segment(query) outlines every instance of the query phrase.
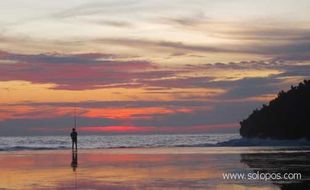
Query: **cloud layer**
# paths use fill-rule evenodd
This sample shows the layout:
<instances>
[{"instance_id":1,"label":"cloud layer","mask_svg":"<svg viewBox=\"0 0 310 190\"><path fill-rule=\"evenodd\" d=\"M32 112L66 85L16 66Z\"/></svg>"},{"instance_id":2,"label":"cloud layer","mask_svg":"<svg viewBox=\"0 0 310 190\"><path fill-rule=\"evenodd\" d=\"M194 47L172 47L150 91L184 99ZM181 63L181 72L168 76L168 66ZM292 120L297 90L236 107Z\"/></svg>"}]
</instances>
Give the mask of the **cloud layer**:
<instances>
[{"instance_id":1,"label":"cloud layer","mask_svg":"<svg viewBox=\"0 0 310 190\"><path fill-rule=\"evenodd\" d=\"M79 110L79 126L83 133L189 133L216 132L238 132L238 122L247 116L252 110L276 96L277 92L310 77L310 30L309 1L304 0L295 1L291 0L257 1L237 0L233 2L225 0L214 1L196 0L190 2L185 0L157 1L128 0L122 1L114 0L98 1L68 0L64 2L37 0L30 0L25 3L12 0L3 0L0 4L0 42L0 135L66 134L72 123L73 111L75 107Z\"/></svg>"}]
</instances>

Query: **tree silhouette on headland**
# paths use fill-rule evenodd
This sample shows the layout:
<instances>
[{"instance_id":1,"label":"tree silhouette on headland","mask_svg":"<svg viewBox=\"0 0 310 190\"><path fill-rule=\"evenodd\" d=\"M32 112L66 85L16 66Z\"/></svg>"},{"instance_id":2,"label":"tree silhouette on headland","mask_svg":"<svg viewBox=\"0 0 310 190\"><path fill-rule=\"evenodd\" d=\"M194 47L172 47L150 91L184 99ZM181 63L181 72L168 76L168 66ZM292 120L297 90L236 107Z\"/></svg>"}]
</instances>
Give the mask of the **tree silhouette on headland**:
<instances>
[{"instance_id":1,"label":"tree silhouette on headland","mask_svg":"<svg viewBox=\"0 0 310 190\"><path fill-rule=\"evenodd\" d=\"M290 90L286 92L283 91L279 92L278 96L260 109L254 110L252 114L246 119L240 122L241 127L240 129L240 133L242 137L251 138L262 138L285 139L294 139L305 138L310 139L310 80L305 80L297 86L292 86Z\"/></svg>"}]
</instances>

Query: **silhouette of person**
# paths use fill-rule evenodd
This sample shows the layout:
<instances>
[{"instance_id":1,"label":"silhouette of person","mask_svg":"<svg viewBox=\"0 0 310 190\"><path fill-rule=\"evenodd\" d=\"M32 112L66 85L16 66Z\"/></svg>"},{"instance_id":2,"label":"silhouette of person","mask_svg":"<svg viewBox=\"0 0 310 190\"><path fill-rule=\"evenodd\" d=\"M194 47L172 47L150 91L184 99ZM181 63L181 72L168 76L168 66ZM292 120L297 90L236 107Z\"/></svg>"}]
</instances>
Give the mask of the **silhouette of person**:
<instances>
[{"instance_id":1,"label":"silhouette of person","mask_svg":"<svg viewBox=\"0 0 310 190\"><path fill-rule=\"evenodd\" d=\"M78 156L77 151L72 150L72 157L71 166L74 172L75 172L78 165Z\"/></svg>"},{"instance_id":2,"label":"silhouette of person","mask_svg":"<svg viewBox=\"0 0 310 190\"><path fill-rule=\"evenodd\" d=\"M75 128L73 128L71 134L70 134L72 141L72 151L74 148L74 144L75 146L76 151L77 149L77 135L78 135Z\"/></svg>"}]
</instances>

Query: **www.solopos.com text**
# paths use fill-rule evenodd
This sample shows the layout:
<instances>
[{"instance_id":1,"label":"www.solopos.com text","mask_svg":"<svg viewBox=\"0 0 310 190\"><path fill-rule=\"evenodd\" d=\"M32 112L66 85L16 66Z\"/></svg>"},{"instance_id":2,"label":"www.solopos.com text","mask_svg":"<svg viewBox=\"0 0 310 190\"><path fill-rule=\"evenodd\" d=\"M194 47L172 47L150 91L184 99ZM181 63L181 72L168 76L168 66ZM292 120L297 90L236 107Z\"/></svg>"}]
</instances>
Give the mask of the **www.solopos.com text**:
<instances>
[{"instance_id":1,"label":"www.solopos.com text","mask_svg":"<svg viewBox=\"0 0 310 190\"><path fill-rule=\"evenodd\" d=\"M232 173L223 173L222 175L224 180L260 180L265 181L274 180L300 180L302 176L301 173L265 173L261 172L245 173L241 173L236 172Z\"/></svg>"}]
</instances>

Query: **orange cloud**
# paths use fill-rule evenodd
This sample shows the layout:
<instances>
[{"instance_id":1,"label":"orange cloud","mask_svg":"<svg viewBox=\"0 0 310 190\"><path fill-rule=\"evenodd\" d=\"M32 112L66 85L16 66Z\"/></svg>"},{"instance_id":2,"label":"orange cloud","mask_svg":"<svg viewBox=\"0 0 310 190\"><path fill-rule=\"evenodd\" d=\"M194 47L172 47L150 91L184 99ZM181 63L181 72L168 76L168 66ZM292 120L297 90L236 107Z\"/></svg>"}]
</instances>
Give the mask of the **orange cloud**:
<instances>
[{"instance_id":1,"label":"orange cloud","mask_svg":"<svg viewBox=\"0 0 310 190\"><path fill-rule=\"evenodd\" d=\"M50 118L59 117L67 115L72 115L74 108L72 107L65 107L57 108L49 106L39 106L19 105L10 105L6 106L1 106L0 109L0 122L1 120L12 119L31 119Z\"/></svg>"},{"instance_id":2,"label":"orange cloud","mask_svg":"<svg viewBox=\"0 0 310 190\"><path fill-rule=\"evenodd\" d=\"M176 108L154 107L136 107L132 108L77 108L77 113L78 117L96 118L121 119L148 119L152 118L152 115L160 115L180 113L189 113L194 110L191 108ZM33 106L29 105L6 105L1 107L0 108L0 120L15 119L30 119L53 118L67 116L73 116L74 114L75 107L69 106L65 106L59 107L44 105L37 105Z\"/></svg>"},{"instance_id":3,"label":"orange cloud","mask_svg":"<svg viewBox=\"0 0 310 190\"><path fill-rule=\"evenodd\" d=\"M119 133L142 132L147 132L154 131L155 129L155 127L146 127L128 126L109 126L103 127L105 126L100 126L98 127L81 127L80 126L79 131L96 132L114 132Z\"/></svg>"},{"instance_id":4,"label":"orange cloud","mask_svg":"<svg viewBox=\"0 0 310 190\"><path fill-rule=\"evenodd\" d=\"M101 117L113 119L119 119L140 118L149 118L154 114L170 114L182 112L185 113L191 112L192 110L187 108L173 109L164 108L158 107L147 107L143 108L112 108L102 109L104 108L97 109L93 109L87 110L83 115L82 113L83 116L92 118Z\"/></svg>"}]
</instances>

